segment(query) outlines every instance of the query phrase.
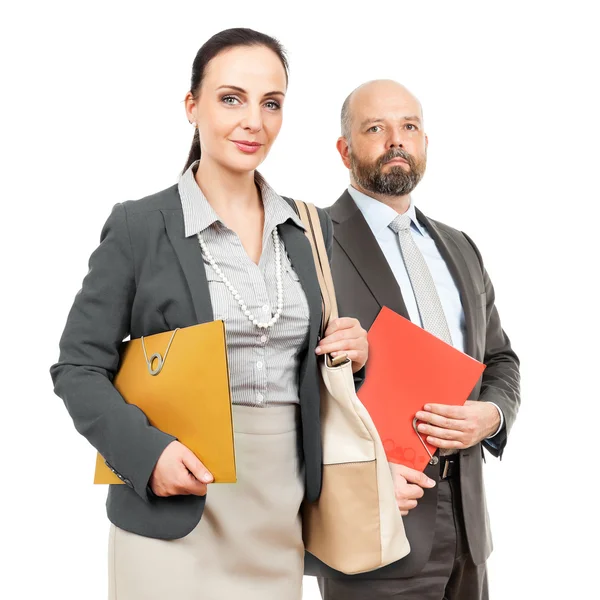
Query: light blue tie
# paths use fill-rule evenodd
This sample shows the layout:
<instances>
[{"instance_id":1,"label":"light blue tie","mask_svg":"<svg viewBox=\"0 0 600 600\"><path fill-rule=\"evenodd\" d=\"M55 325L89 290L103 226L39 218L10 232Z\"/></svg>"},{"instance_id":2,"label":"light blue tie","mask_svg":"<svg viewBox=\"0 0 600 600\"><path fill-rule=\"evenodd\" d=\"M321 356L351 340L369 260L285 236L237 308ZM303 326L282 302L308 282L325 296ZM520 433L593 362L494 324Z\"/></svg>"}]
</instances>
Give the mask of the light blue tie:
<instances>
[{"instance_id":1,"label":"light blue tie","mask_svg":"<svg viewBox=\"0 0 600 600\"><path fill-rule=\"evenodd\" d=\"M431 274L423 256L416 244L410 231L411 223L411 217L406 214L397 216L389 226L398 236L403 258L415 297L423 328L452 346L452 340L450 332L440 299Z\"/></svg>"},{"instance_id":2,"label":"light blue tie","mask_svg":"<svg viewBox=\"0 0 600 600\"><path fill-rule=\"evenodd\" d=\"M410 231L411 219L406 213L396 217L389 226L398 236L403 258L415 297L423 328L452 346L451 335L439 296L429 269L422 254L416 244ZM456 449L440 449L440 455L445 456L457 453ZM439 399L442 404L443 399Z\"/></svg>"}]
</instances>

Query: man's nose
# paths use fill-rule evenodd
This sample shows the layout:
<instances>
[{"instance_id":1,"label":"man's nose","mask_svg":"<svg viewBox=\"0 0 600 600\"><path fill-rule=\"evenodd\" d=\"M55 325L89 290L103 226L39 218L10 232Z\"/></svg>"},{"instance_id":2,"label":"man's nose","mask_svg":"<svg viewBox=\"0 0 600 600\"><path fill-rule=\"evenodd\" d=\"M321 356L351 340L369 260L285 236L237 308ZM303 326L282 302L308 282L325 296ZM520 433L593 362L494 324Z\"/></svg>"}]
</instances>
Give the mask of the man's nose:
<instances>
[{"instance_id":1,"label":"man's nose","mask_svg":"<svg viewBox=\"0 0 600 600\"><path fill-rule=\"evenodd\" d=\"M389 149L394 148L403 148L403 144L404 138L402 129L397 128L393 128L395 129L391 130L387 145Z\"/></svg>"}]
</instances>

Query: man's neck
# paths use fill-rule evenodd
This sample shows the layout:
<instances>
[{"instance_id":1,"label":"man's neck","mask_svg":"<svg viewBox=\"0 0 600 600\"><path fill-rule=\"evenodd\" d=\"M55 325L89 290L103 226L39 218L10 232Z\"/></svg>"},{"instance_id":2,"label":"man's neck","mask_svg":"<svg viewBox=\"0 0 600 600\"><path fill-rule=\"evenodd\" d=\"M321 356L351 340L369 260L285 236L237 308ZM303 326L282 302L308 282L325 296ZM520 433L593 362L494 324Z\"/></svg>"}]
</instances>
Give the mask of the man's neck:
<instances>
[{"instance_id":1,"label":"man's neck","mask_svg":"<svg viewBox=\"0 0 600 600\"><path fill-rule=\"evenodd\" d=\"M355 189L368 196L377 200L390 207L399 214L403 214L409 209L411 202L410 195L398 196L393 196L374 193L362 187L353 180L351 180L351 184Z\"/></svg>"}]
</instances>

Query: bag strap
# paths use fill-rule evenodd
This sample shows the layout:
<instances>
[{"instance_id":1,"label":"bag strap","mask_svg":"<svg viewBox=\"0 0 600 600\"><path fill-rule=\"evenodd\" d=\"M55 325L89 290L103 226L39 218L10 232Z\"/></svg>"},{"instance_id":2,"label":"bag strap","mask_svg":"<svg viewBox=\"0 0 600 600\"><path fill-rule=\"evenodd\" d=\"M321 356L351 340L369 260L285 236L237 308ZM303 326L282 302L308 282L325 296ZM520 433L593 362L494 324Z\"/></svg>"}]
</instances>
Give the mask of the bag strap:
<instances>
[{"instance_id":1,"label":"bag strap","mask_svg":"<svg viewBox=\"0 0 600 600\"><path fill-rule=\"evenodd\" d=\"M338 317L338 309L332 275L322 230L318 213L314 205L297 200L295 200L299 215L302 222L306 228L306 233L312 248L314 261L320 288L323 308L322 312L321 335L322 337L330 321Z\"/></svg>"}]
</instances>

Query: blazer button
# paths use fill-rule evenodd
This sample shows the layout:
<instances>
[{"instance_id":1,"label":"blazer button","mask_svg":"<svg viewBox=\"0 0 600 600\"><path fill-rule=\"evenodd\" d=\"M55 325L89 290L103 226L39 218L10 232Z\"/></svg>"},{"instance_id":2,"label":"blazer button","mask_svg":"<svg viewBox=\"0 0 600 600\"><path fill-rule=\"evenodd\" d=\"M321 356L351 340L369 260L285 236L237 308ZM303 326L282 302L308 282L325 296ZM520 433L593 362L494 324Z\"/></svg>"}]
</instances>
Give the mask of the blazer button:
<instances>
[{"instance_id":1,"label":"blazer button","mask_svg":"<svg viewBox=\"0 0 600 600\"><path fill-rule=\"evenodd\" d=\"M123 478L123 482L129 487L133 489L133 487L134 487L132 483L129 479L125 478Z\"/></svg>"}]
</instances>

